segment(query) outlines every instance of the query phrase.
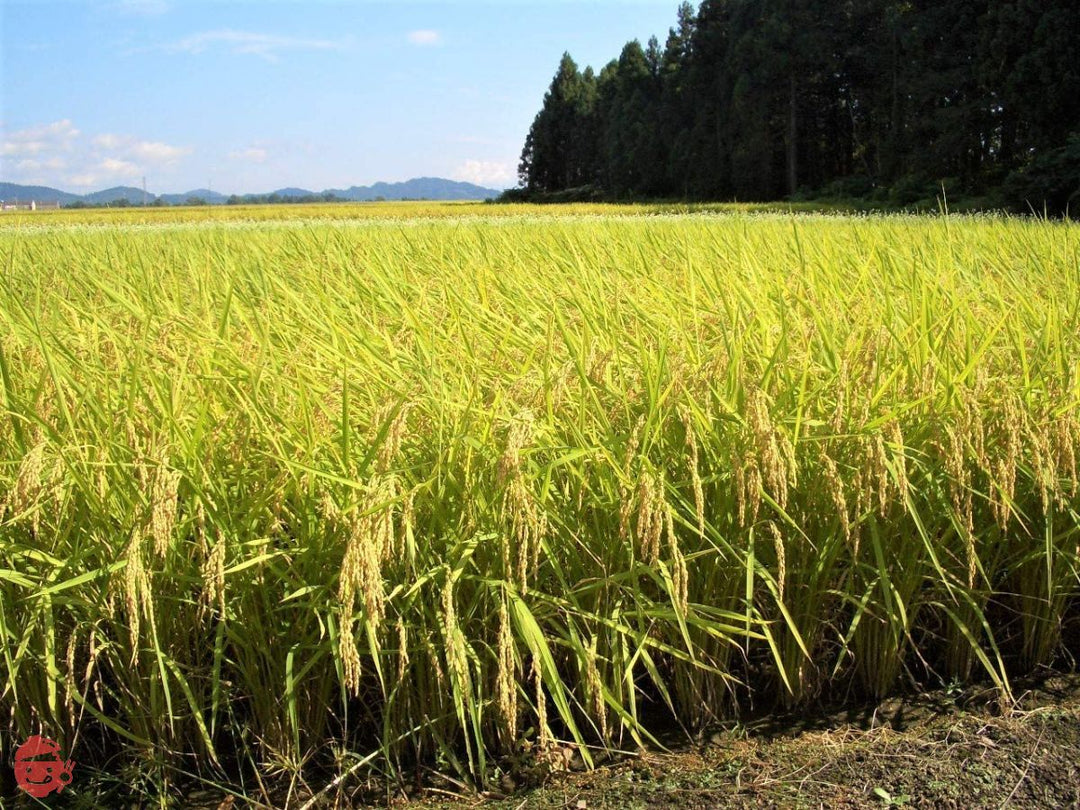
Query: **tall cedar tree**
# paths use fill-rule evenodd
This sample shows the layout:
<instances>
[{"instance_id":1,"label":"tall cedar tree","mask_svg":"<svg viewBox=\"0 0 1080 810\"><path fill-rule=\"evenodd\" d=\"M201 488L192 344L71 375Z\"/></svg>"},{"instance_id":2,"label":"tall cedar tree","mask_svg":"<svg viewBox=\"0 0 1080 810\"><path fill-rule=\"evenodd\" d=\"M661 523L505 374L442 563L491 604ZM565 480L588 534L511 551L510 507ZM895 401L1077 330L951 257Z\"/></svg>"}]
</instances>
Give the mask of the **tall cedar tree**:
<instances>
[{"instance_id":1,"label":"tall cedar tree","mask_svg":"<svg viewBox=\"0 0 1080 810\"><path fill-rule=\"evenodd\" d=\"M644 48L634 40L596 76L565 54L526 140L520 167L521 186L532 192L549 192L593 184L613 196L775 200L805 190L888 194L899 203L931 195L942 181L969 193L1001 192L1016 207L1038 204L1040 195L1080 208L1080 176L1074 176L1080 140L1080 3L1071 0L765 0L705 0L697 10L684 2L662 48L654 37Z\"/></svg>"},{"instance_id":2,"label":"tall cedar tree","mask_svg":"<svg viewBox=\"0 0 1080 810\"><path fill-rule=\"evenodd\" d=\"M543 107L535 118L526 140L519 167L519 177L523 186L529 190L549 191L579 186L594 179L596 141L591 120L596 99L595 81L591 68L582 74L568 52L564 53L558 69L544 98Z\"/></svg>"}]
</instances>

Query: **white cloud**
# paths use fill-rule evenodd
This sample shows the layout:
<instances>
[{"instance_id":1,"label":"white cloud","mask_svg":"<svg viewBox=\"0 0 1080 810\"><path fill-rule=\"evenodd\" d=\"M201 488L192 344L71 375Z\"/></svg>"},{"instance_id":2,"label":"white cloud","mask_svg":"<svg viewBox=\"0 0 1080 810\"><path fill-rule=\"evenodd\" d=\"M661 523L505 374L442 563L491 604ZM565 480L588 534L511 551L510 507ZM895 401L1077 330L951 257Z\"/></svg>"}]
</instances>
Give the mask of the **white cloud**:
<instances>
[{"instance_id":1,"label":"white cloud","mask_svg":"<svg viewBox=\"0 0 1080 810\"><path fill-rule=\"evenodd\" d=\"M221 46L231 53L241 55L255 55L271 61L276 61L279 52L286 50L332 50L341 49L345 43L338 41L285 36L230 29L219 29L191 35L164 47L166 51L199 54L215 46Z\"/></svg>"},{"instance_id":2,"label":"white cloud","mask_svg":"<svg viewBox=\"0 0 1080 810\"><path fill-rule=\"evenodd\" d=\"M0 144L0 152L3 156L3 179L10 182L81 188L106 186L129 182L140 175L158 174L194 151L189 147L173 145L159 141L141 140L132 135L116 133L82 134L68 118L53 122L6 132Z\"/></svg>"},{"instance_id":3,"label":"white cloud","mask_svg":"<svg viewBox=\"0 0 1080 810\"><path fill-rule=\"evenodd\" d=\"M191 153L192 149L188 147L178 147L159 142L141 141L132 144L128 150L128 154L147 163L168 163Z\"/></svg>"},{"instance_id":4,"label":"white cloud","mask_svg":"<svg viewBox=\"0 0 1080 810\"><path fill-rule=\"evenodd\" d=\"M4 140L0 146L0 155L5 156L33 155L39 153L45 148L45 144L41 142L30 141L26 142L17 142Z\"/></svg>"},{"instance_id":5,"label":"white cloud","mask_svg":"<svg viewBox=\"0 0 1080 810\"><path fill-rule=\"evenodd\" d=\"M23 139L27 140L48 139L68 140L77 136L81 133L68 118L63 120L28 128L12 133L9 137L14 140Z\"/></svg>"},{"instance_id":6,"label":"white cloud","mask_svg":"<svg viewBox=\"0 0 1080 810\"><path fill-rule=\"evenodd\" d=\"M139 167L133 163L126 161L113 158L105 158L99 165L102 172L107 175L128 177L138 175L140 171Z\"/></svg>"},{"instance_id":7,"label":"white cloud","mask_svg":"<svg viewBox=\"0 0 1080 810\"><path fill-rule=\"evenodd\" d=\"M267 159L268 153L266 149L252 146L247 148L230 152L228 156L230 159L258 163L263 163Z\"/></svg>"},{"instance_id":8,"label":"white cloud","mask_svg":"<svg viewBox=\"0 0 1080 810\"><path fill-rule=\"evenodd\" d=\"M93 138L92 142L95 146L106 149L114 149L119 147L124 140L119 136L112 134L101 134Z\"/></svg>"},{"instance_id":9,"label":"white cloud","mask_svg":"<svg viewBox=\"0 0 1080 810\"><path fill-rule=\"evenodd\" d=\"M15 131L7 134L0 146L0 155L11 156L36 155L45 152L70 149L73 141L81 134L68 118L59 121Z\"/></svg>"},{"instance_id":10,"label":"white cloud","mask_svg":"<svg viewBox=\"0 0 1080 810\"><path fill-rule=\"evenodd\" d=\"M104 158L86 169L66 176L66 185L81 188L95 187L97 189L130 181L141 173L140 167L131 162L114 158Z\"/></svg>"},{"instance_id":11,"label":"white cloud","mask_svg":"<svg viewBox=\"0 0 1080 810\"><path fill-rule=\"evenodd\" d=\"M68 175L67 182L70 186L83 188L95 185L98 181L97 176L91 173L81 173L83 174Z\"/></svg>"},{"instance_id":12,"label":"white cloud","mask_svg":"<svg viewBox=\"0 0 1080 810\"><path fill-rule=\"evenodd\" d=\"M128 158L136 160L146 164L156 165L167 164L191 153L192 149L188 147L175 146L155 141L140 141L131 136L106 133L94 137L91 141L94 147L112 152L118 152Z\"/></svg>"},{"instance_id":13,"label":"white cloud","mask_svg":"<svg viewBox=\"0 0 1080 810\"><path fill-rule=\"evenodd\" d=\"M452 173L453 179L464 181L487 187L500 188L510 187L516 184L517 179L516 168L512 162L476 160L467 160Z\"/></svg>"},{"instance_id":14,"label":"white cloud","mask_svg":"<svg viewBox=\"0 0 1080 810\"><path fill-rule=\"evenodd\" d=\"M32 159L25 159L18 161L15 165L16 169L21 172L31 172L38 171L42 169L57 170L62 169L66 167L66 163L63 158L56 157L44 160Z\"/></svg>"},{"instance_id":15,"label":"white cloud","mask_svg":"<svg viewBox=\"0 0 1080 810\"><path fill-rule=\"evenodd\" d=\"M431 29L421 29L412 31L407 34L407 38L410 43L421 46L429 46L441 43L441 36L439 32Z\"/></svg>"}]
</instances>

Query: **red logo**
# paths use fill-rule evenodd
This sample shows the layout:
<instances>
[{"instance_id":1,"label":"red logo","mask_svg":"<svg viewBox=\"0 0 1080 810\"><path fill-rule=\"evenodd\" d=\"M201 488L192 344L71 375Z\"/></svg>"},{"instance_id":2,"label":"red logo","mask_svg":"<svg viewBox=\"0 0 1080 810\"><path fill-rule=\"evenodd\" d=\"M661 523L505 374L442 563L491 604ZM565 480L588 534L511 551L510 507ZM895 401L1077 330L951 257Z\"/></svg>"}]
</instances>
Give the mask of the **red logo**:
<instances>
[{"instance_id":1,"label":"red logo","mask_svg":"<svg viewBox=\"0 0 1080 810\"><path fill-rule=\"evenodd\" d=\"M43 798L55 790L59 792L72 781L72 771L75 764L72 760L62 761L59 745L50 739L35 734L15 750L15 777L19 787L35 798Z\"/></svg>"}]
</instances>

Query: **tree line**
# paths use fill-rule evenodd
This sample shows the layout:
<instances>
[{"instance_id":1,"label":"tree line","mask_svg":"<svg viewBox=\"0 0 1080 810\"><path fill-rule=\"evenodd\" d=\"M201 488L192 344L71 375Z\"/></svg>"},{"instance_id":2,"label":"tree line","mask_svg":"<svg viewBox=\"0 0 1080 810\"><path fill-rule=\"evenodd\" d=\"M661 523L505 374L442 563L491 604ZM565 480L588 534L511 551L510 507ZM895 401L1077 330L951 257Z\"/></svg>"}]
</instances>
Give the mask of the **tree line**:
<instances>
[{"instance_id":1,"label":"tree line","mask_svg":"<svg viewBox=\"0 0 1080 810\"><path fill-rule=\"evenodd\" d=\"M870 197L905 205L947 191L1019 207L1080 208L1080 2L1072 0L707 0L696 9L684 2L663 46L654 36L644 47L634 40L597 73L564 55L526 139L519 168L520 196L539 198L572 195L601 197L767 200L805 196Z\"/></svg>"},{"instance_id":2,"label":"tree line","mask_svg":"<svg viewBox=\"0 0 1080 810\"><path fill-rule=\"evenodd\" d=\"M302 195L291 195L275 192L267 194L260 194L230 195L225 202L230 205L295 204L306 204L328 202L347 202L348 200L331 192L313 193Z\"/></svg>"}]
</instances>

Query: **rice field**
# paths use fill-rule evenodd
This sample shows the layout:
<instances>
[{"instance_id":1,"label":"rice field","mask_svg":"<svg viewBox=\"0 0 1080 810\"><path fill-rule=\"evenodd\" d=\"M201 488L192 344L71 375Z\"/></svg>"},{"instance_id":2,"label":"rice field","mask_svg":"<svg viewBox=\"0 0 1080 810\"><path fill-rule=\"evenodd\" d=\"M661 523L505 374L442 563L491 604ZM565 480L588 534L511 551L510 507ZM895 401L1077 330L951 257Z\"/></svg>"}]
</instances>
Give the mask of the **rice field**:
<instances>
[{"instance_id":1,"label":"rice field","mask_svg":"<svg viewBox=\"0 0 1080 810\"><path fill-rule=\"evenodd\" d=\"M674 723L692 732L761 704L792 708L842 696L880 696L911 687L985 681L1009 704L1011 678L1080 654L1076 617L1080 555L1080 227L1013 218L799 215L726 207L404 205L62 213L0 218L0 697L8 739L47 733L87 770L95 767L159 795L194 779L251 787L253 777L324 783L338 774L371 772L396 781L421 762L483 787L524 757L552 768L569 748L590 764L597 748L649 745Z\"/></svg>"}]
</instances>

